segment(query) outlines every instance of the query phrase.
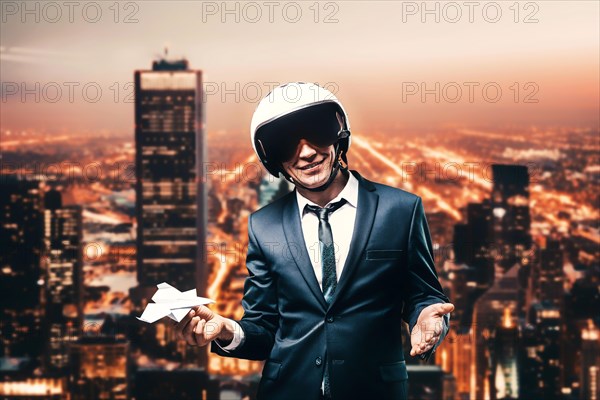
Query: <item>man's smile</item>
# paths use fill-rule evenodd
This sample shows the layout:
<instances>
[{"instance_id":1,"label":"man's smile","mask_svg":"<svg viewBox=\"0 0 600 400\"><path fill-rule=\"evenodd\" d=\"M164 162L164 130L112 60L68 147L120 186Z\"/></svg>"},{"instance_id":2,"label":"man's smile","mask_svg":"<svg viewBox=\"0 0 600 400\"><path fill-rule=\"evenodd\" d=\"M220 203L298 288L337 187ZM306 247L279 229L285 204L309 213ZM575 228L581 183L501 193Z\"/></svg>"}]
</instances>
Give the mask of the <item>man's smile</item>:
<instances>
[{"instance_id":1,"label":"man's smile","mask_svg":"<svg viewBox=\"0 0 600 400\"><path fill-rule=\"evenodd\" d=\"M297 168L304 171L309 171L317 167L323 163L327 158L328 157L326 157L321 160L320 161L311 163Z\"/></svg>"}]
</instances>

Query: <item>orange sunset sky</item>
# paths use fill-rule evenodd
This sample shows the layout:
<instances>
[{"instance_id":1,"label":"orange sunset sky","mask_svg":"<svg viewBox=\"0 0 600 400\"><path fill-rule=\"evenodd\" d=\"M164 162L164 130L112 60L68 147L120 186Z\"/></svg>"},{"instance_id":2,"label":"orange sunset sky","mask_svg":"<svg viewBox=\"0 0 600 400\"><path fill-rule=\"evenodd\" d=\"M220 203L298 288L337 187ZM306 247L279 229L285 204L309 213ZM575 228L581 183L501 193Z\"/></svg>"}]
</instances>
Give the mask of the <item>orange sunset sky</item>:
<instances>
[{"instance_id":1,"label":"orange sunset sky","mask_svg":"<svg viewBox=\"0 0 600 400\"><path fill-rule=\"evenodd\" d=\"M333 2L277 2L271 11L264 3L178 1L145 1L116 3L99 1L99 9L86 7L84 1L69 14L69 9L43 9L42 2L28 14L22 11L23 2L3 2L0 32L1 130L42 129L52 132L92 132L104 130L133 134L133 103L126 101L131 96L134 70L151 68L151 63L168 45L170 57L186 56L192 69L203 69L205 82L231 91L223 99L221 89L207 97L207 130L245 133L259 97L267 94L270 82L311 81L327 84L346 105L354 130L398 132L405 129L432 129L448 126L568 126L599 129L600 51L599 5L598 1L477 2L473 10L458 2L349 1ZM439 104L432 93L422 101L420 93L407 96L407 86L434 89L439 81ZM90 82L103 90L97 102L85 101L81 88ZM498 102L487 101L481 89L489 84L502 90ZM11 92L14 87L34 89L39 83L39 97ZM71 103L66 82L78 83ZM62 87L62 97L54 103L47 100L55 97L55 86ZM465 82L475 82L472 103ZM462 89L462 96L457 97L456 85ZM423 7L434 11L424 15Z\"/></svg>"}]
</instances>

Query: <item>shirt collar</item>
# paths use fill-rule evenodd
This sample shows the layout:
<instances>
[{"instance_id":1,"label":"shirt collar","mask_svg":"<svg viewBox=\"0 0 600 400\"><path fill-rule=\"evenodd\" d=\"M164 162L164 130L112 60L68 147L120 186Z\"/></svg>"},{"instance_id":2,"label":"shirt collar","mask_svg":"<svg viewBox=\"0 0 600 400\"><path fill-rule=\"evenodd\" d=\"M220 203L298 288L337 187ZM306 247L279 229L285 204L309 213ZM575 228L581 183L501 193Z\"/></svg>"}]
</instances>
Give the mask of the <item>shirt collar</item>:
<instances>
[{"instance_id":1,"label":"shirt collar","mask_svg":"<svg viewBox=\"0 0 600 400\"><path fill-rule=\"evenodd\" d=\"M343 198L346 200L349 205L356 208L358 199L359 183L356 177L351 173L349 173L349 178L344 188L335 198L331 200L328 204L339 201ZM296 189L296 197L299 210L302 217L304 214L305 207L307 204L319 206L302 195Z\"/></svg>"}]
</instances>

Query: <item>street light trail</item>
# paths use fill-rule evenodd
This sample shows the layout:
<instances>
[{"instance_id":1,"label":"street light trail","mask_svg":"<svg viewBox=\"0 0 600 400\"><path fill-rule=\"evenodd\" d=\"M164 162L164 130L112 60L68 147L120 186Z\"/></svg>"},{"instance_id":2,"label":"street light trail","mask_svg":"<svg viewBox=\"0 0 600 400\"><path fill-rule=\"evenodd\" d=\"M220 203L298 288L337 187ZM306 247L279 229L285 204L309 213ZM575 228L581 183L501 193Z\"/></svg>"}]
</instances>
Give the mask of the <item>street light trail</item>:
<instances>
[{"instance_id":1,"label":"street light trail","mask_svg":"<svg viewBox=\"0 0 600 400\"><path fill-rule=\"evenodd\" d=\"M407 191L415 191L412 184L407 181L408 175L400 167L387 157L377 150L364 140L360 138L353 139L358 146L366 150L375 157L401 176L406 185ZM422 197L433 200L436 202L437 207L451 215L455 220L460 221L462 217L461 213L446 201L439 195L430 190L422 184L415 190L422 193Z\"/></svg>"}]
</instances>

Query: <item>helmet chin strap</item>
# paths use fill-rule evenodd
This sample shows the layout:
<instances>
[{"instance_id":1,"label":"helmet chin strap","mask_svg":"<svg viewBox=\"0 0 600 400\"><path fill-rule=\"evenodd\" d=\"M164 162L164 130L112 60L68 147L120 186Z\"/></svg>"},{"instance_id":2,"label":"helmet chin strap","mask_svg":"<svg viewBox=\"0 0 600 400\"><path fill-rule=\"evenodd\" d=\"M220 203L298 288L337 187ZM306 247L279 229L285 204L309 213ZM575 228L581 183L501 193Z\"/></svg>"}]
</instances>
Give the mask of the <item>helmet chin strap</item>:
<instances>
[{"instance_id":1,"label":"helmet chin strap","mask_svg":"<svg viewBox=\"0 0 600 400\"><path fill-rule=\"evenodd\" d=\"M339 141L336 147L336 160L332 169L329 177L327 181L322 185L315 188L309 188L296 181L282 168L283 174L286 179L293 184L309 191L316 192L321 192L325 190L329 187L336 177L339 170L342 169L347 169L347 165L341 158L342 153L339 148Z\"/></svg>"}]
</instances>

